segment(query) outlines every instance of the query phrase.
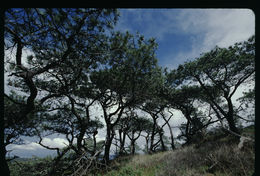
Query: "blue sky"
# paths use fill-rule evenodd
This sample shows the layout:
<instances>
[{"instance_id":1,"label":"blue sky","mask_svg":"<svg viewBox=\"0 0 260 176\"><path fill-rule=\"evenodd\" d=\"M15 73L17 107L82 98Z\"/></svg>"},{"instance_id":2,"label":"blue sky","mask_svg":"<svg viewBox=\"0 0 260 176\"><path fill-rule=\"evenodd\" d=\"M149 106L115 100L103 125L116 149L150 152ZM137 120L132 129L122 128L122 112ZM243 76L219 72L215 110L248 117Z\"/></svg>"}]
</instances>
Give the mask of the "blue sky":
<instances>
[{"instance_id":1,"label":"blue sky","mask_svg":"<svg viewBox=\"0 0 260 176\"><path fill-rule=\"evenodd\" d=\"M227 47L234 44L234 43L246 40L255 33L255 17L253 12L248 9L119 9L121 16L114 30L128 31L134 34L138 32L147 38L154 37L158 43L157 56L160 66L172 69L177 68L178 65L184 63L185 61L194 59L204 52L209 51L217 45L221 47ZM54 153L46 150L45 150L36 143L32 142L30 138L25 138L26 145L12 145L8 147L9 150L13 150L13 153L22 157L29 157L33 155L42 156ZM65 147L66 141L62 136L49 136L44 139L44 144L56 147ZM100 135L99 138L104 140L104 135Z\"/></svg>"},{"instance_id":2,"label":"blue sky","mask_svg":"<svg viewBox=\"0 0 260 176\"><path fill-rule=\"evenodd\" d=\"M147 38L154 37L158 44L157 57L161 66L170 68L171 69L175 68L184 61L193 59L199 56L201 53L209 51L217 45L221 47L227 47L233 44L247 39L255 33L255 17L253 12L249 9L119 9L121 15L115 29L122 31L128 31L134 34L138 31L141 34Z\"/></svg>"}]
</instances>

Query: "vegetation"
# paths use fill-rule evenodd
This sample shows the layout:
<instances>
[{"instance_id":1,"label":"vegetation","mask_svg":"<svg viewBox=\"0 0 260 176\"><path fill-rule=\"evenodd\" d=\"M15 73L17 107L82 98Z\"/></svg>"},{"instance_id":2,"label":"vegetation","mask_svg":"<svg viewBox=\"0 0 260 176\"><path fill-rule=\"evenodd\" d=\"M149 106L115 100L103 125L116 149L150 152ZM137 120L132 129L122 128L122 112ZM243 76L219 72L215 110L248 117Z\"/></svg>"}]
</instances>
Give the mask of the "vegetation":
<instances>
[{"instance_id":1,"label":"vegetation","mask_svg":"<svg viewBox=\"0 0 260 176\"><path fill-rule=\"evenodd\" d=\"M254 171L255 155L254 143L248 143L241 151L238 147L235 141L234 136L226 134L221 131L216 130L207 134L207 135L203 143L199 144L195 144L181 148L179 148L173 151L160 152L150 155L131 155L119 157L112 161L112 162L107 169L99 170L92 175L117 176L139 176L168 175L177 176L181 175L208 176L216 175L217 176L243 176L252 175ZM15 161L10 164L11 170L19 172L11 172L15 176L24 173L25 175L32 172L36 174L42 173L48 169L50 161L50 158L43 159L35 158L28 161ZM254 137L254 127L249 127L242 130L243 135ZM22 168L28 168L23 170L20 169L20 168L22 164ZM35 169L40 168L40 171ZM217 139L219 135L221 138ZM38 167L40 163L41 167Z\"/></svg>"},{"instance_id":2,"label":"vegetation","mask_svg":"<svg viewBox=\"0 0 260 176\"><path fill-rule=\"evenodd\" d=\"M28 9L6 9L4 41L5 45L5 72L8 76L8 84L12 91L4 94L4 129L0 132L5 135L1 142L1 150L4 154L1 159L6 175L83 175L207 175L213 174L220 175L246 175L252 173L254 169L254 138L253 134L255 114L251 112L255 106L254 102L255 96L254 80L255 70L255 36L251 37L245 41L226 48L217 47L195 59L185 63L173 70L163 69L158 65L155 53L158 46L154 38L147 39L140 34L134 35L128 32L124 33L112 30L119 16L117 9L90 9L60 8L48 9L32 8ZM33 136L39 139L36 143L49 150L53 150L57 153L55 157L29 159L25 161L7 157L7 146L11 144L22 144L22 136ZM53 147L45 145L42 138L52 134L64 135L67 142L65 148ZM187 121L179 127L181 134L175 139L172 129L174 125L170 120L175 118L174 110L179 110ZM234 104L234 95L239 88L250 84L254 87L238 99L239 105ZM147 155L135 155L138 148L137 141L142 138L145 142L145 148L141 148ZM103 127L105 131L105 140L98 141L97 136ZM177 140L183 141L183 147L176 149ZM242 123L248 123L253 126L243 130ZM110 149L114 146L120 150L115 153ZM116 159L110 160L111 155L116 155ZM169 134L165 133L168 128ZM241 141L249 144L244 145Z\"/></svg>"}]
</instances>

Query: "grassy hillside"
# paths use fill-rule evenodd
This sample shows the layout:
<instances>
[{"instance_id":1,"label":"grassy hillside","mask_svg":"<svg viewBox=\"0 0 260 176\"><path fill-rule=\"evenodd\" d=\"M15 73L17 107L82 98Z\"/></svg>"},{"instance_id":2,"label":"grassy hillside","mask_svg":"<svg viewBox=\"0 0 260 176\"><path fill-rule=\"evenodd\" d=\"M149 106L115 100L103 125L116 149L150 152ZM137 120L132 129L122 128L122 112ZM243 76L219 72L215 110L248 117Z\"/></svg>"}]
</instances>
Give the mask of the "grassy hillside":
<instances>
[{"instance_id":1,"label":"grassy hillside","mask_svg":"<svg viewBox=\"0 0 260 176\"><path fill-rule=\"evenodd\" d=\"M114 160L111 166L112 170L106 173L100 173L100 175L111 176L167 176L165 175L174 176L248 176L254 173L255 152L253 143L247 143L244 148L240 150L237 145L238 143L233 136L228 136L219 138L215 135L213 136L208 136L207 140L206 140L200 144L188 146L172 151L163 152L150 155L140 155L124 157ZM252 129L245 129L247 134L249 134L252 138Z\"/></svg>"},{"instance_id":2,"label":"grassy hillside","mask_svg":"<svg viewBox=\"0 0 260 176\"><path fill-rule=\"evenodd\" d=\"M255 166L255 151L253 142L247 142L242 149L238 149L238 142L232 135L227 135L220 130L211 132L199 143L177 149L173 151L169 151L157 153L150 155L123 156L115 159L106 168L102 167L93 172L92 176L249 176L253 174ZM33 158L29 160L15 160L9 163L12 176L18 176L22 175L27 176L41 176L48 175L47 172L52 165L51 158L45 157L47 158ZM242 135L254 138L254 126L243 128ZM60 175L70 175L73 171L68 169L69 173L62 172Z\"/></svg>"}]
</instances>

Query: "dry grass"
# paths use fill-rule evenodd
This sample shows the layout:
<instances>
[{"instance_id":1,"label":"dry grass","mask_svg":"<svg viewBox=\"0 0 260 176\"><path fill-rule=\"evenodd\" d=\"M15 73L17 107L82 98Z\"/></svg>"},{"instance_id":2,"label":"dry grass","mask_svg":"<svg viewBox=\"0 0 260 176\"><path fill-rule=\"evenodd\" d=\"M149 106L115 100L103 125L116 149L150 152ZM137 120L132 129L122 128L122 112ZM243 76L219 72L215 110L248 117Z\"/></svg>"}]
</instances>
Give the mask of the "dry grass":
<instances>
[{"instance_id":1,"label":"dry grass","mask_svg":"<svg viewBox=\"0 0 260 176\"><path fill-rule=\"evenodd\" d=\"M239 150L237 145L237 141L230 137L231 136L227 136L220 139L212 139L198 145L193 145L181 148L174 151L170 151L158 153L151 155L139 155L128 157L121 162L120 161L116 164L118 169L110 171L105 176L248 176L253 174L255 166L255 155L254 144L248 144L243 150Z\"/></svg>"},{"instance_id":2,"label":"dry grass","mask_svg":"<svg viewBox=\"0 0 260 176\"><path fill-rule=\"evenodd\" d=\"M137 155L132 158L131 163L134 166L144 167L148 167L156 164L161 164L159 163L164 162L166 156L170 154L171 152L169 151L167 152L162 152L150 155Z\"/></svg>"},{"instance_id":3,"label":"dry grass","mask_svg":"<svg viewBox=\"0 0 260 176\"><path fill-rule=\"evenodd\" d=\"M163 172L161 172L160 176L167 175L175 176L186 175L199 176L203 175L212 174L222 176L220 175L231 176L245 176L252 175L254 170L255 154L253 147L248 148L242 151L238 149L237 144L220 144L222 145L216 143L214 148L211 144L206 144L197 149L193 146L186 147L182 149L173 152L169 155L166 156L164 166Z\"/></svg>"}]
</instances>

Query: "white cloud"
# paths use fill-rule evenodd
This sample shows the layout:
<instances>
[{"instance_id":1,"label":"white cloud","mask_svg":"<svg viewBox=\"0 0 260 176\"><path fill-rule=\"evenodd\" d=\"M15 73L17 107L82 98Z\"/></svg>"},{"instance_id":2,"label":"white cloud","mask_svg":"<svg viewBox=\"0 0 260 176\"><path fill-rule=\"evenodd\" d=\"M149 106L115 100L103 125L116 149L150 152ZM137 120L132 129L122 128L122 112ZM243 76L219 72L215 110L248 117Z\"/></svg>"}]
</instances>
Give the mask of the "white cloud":
<instances>
[{"instance_id":1,"label":"white cloud","mask_svg":"<svg viewBox=\"0 0 260 176\"><path fill-rule=\"evenodd\" d=\"M25 144L21 145L12 144L8 146L8 150L35 150L33 151L40 149L45 149L42 146L35 142L25 141ZM54 147L61 148L66 147L64 146L68 145L68 141L66 139L60 138L52 138L54 139L46 138L47 137L43 138L42 143L45 145L49 147L53 147L54 149Z\"/></svg>"},{"instance_id":2,"label":"white cloud","mask_svg":"<svg viewBox=\"0 0 260 176\"><path fill-rule=\"evenodd\" d=\"M11 144L10 147L9 145L7 149L10 150L33 150L42 149L42 147L38 144L34 142L32 142L25 144L21 145Z\"/></svg>"},{"instance_id":3,"label":"white cloud","mask_svg":"<svg viewBox=\"0 0 260 176\"><path fill-rule=\"evenodd\" d=\"M104 140L105 140L105 136L104 133L105 135L105 130L99 130L99 132L96 136L96 141L98 142Z\"/></svg>"},{"instance_id":4,"label":"white cloud","mask_svg":"<svg viewBox=\"0 0 260 176\"><path fill-rule=\"evenodd\" d=\"M212 49L217 45L221 47L227 47L234 44L234 43L246 40L255 33L255 17L253 12L249 9L121 9L122 18L120 17L116 29L124 31L128 30L134 34L137 30L147 38L151 37L155 37L159 43L159 47L160 49L160 44L172 34L179 36L182 35L190 37L190 46L182 46L185 47L191 48L190 51L176 51L174 49L163 56L158 55L159 60L163 60L163 66L168 66L170 68L175 68L188 59L193 59L201 54L201 53L206 52ZM173 44L174 42L174 38L172 38Z\"/></svg>"},{"instance_id":5,"label":"white cloud","mask_svg":"<svg viewBox=\"0 0 260 176\"><path fill-rule=\"evenodd\" d=\"M254 14L251 10L247 9L219 9L217 10L208 10L208 15L206 29L207 27L206 37L204 43L204 45L217 45L221 47L227 47L235 43L235 42L239 42L247 39L252 35L255 33L255 18Z\"/></svg>"},{"instance_id":6,"label":"white cloud","mask_svg":"<svg viewBox=\"0 0 260 176\"><path fill-rule=\"evenodd\" d=\"M48 138L43 138L43 139L42 143L47 146L52 147L62 148L69 144L69 143L66 139L62 138L56 138L52 139Z\"/></svg>"},{"instance_id":7,"label":"white cloud","mask_svg":"<svg viewBox=\"0 0 260 176\"><path fill-rule=\"evenodd\" d=\"M183 33L192 35L197 36L201 35L204 37L193 37L190 44L192 49L189 51L174 53L170 53L166 56L165 60L169 60L169 63L172 68L176 68L180 63L182 63L188 59L193 59L197 57L201 54L210 50L214 48L216 45L220 47L227 47L234 44L234 43L239 42L246 40L255 33L255 18L254 14L251 10L247 9L209 9L205 10L199 9L193 9L189 10L182 10L179 14L176 22L179 29L179 33ZM164 34L167 35L167 33Z\"/></svg>"}]
</instances>

